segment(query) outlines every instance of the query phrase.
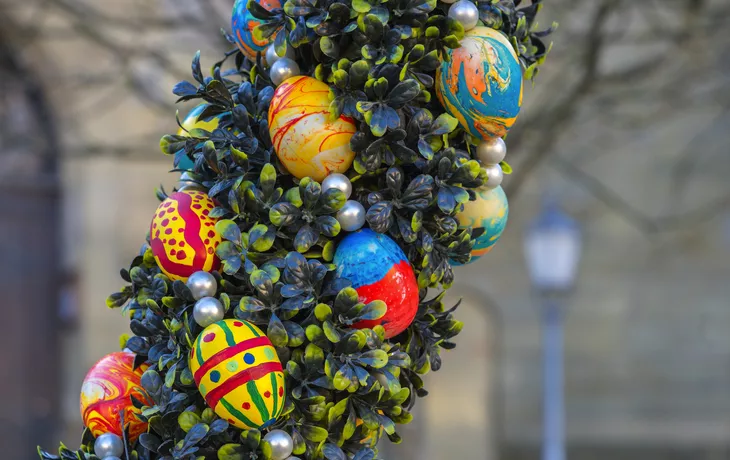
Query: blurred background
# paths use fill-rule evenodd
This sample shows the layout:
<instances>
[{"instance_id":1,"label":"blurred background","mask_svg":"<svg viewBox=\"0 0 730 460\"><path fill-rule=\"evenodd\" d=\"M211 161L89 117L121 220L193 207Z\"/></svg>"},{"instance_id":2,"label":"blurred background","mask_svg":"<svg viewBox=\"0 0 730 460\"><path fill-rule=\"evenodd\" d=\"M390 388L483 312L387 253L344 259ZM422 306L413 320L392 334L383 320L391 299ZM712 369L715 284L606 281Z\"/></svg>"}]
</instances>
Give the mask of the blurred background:
<instances>
[{"instance_id":1,"label":"blurred background","mask_svg":"<svg viewBox=\"0 0 730 460\"><path fill-rule=\"evenodd\" d=\"M413 424L403 429L404 444L383 447L387 460L500 459L539 459L542 404L541 302L532 287L523 252L524 231L539 212L546 194L580 224L584 244L574 291L565 301L566 437L571 459L672 459L717 460L730 458L730 169L730 8L728 0L549 0L542 14L543 26L559 20L552 53L533 86L527 88L523 111L507 142L514 174L504 180L511 207L507 230L493 251L476 263L459 268L451 298L464 298L457 317L466 323L455 350L444 354L443 368L425 379L431 395L419 402ZM118 273L137 253L156 205L154 188L162 183L169 191L177 181L170 162L157 148L160 135L176 131L173 83L189 76L189 61L199 48L208 67L229 47L218 30L228 27L232 0L0 0L0 293L3 330L0 339L3 380L0 384L0 445L7 460L33 459L36 445L77 447L81 430L78 402L80 384L88 368L104 354L119 349L119 336L127 331L127 319L105 307L105 297L123 285Z\"/></svg>"}]
</instances>

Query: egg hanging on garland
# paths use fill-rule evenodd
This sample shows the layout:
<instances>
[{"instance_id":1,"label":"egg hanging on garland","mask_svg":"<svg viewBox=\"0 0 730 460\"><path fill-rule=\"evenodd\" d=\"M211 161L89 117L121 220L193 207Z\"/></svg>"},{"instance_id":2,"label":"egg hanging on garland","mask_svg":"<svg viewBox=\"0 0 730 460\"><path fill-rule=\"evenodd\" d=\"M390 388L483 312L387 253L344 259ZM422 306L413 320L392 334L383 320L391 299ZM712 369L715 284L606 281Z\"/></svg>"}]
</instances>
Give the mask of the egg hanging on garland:
<instances>
[{"instance_id":1,"label":"egg hanging on garland","mask_svg":"<svg viewBox=\"0 0 730 460\"><path fill-rule=\"evenodd\" d=\"M329 88L327 84L308 76L298 76L287 79L278 86L271 101L268 115L269 133L278 158L291 174L300 179L308 176L321 183L331 172L344 173L352 164L355 154L350 147L350 140L356 129L354 121L348 117L342 116L333 121L329 120L330 113Z\"/></svg>"},{"instance_id":2,"label":"egg hanging on garland","mask_svg":"<svg viewBox=\"0 0 730 460\"><path fill-rule=\"evenodd\" d=\"M180 136L189 137L189 132L195 129L203 129L211 133L220 126L221 120L225 113L218 114L201 118L202 113L211 105L205 103L201 103L193 108L180 123L181 127L177 133ZM191 170L195 164L187 155L183 155L176 169Z\"/></svg>"},{"instance_id":3,"label":"egg hanging on garland","mask_svg":"<svg viewBox=\"0 0 730 460\"><path fill-rule=\"evenodd\" d=\"M262 39L258 39L254 37L253 32L254 28L265 22L254 17L247 8L248 0L236 0L232 12L232 17L231 22L233 35L238 47L244 55L248 57L251 61L255 61L258 52L263 52L269 44L272 44L278 32L273 34L269 37ZM260 6L270 11L282 7L280 0L255 0Z\"/></svg>"},{"instance_id":4,"label":"egg hanging on garland","mask_svg":"<svg viewBox=\"0 0 730 460\"><path fill-rule=\"evenodd\" d=\"M508 217L508 201L502 187L498 186L492 189L482 188L476 190L476 200L464 203L464 209L455 215L459 223L459 228L471 228L474 236L474 230L482 233L472 239L475 241L471 254L470 263L474 262L491 250L505 229ZM462 265L452 260L451 265Z\"/></svg>"},{"instance_id":5,"label":"egg hanging on garland","mask_svg":"<svg viewBox=\"0 0 730 460\"><path fill-rule=\"evenodd\" d=\"M419 289L415 275L411 265L401 248L390 237L375 232L369 229L364 229L348 235L341 241L335 252L334 263L337 267L337 275L350 280L358 294L360 301L366 303L376 300L383 300L387 306L386 314L381 319L361 321L352 326L356 328L371 328L380 323L384 328L386 338L394 337L404 331L412 322L417 312L419 303Z\"/></svg>"},{"instance_id":6,"label":"egg hanging on garland","mask_svg":"<svg viewBox=\"0 0 730 460\"><path fill-rule=\"evenodd\" d=\"M141 386L141 376L149 365L143 364L135 369L133 367L135 356L132 352L114 352L102 358L91 368L84 379L80 394L80 406L83 423L96 438L108 433L122 437L122 415L124 424L128 426L129 440L133 443L139 435L147 430L147 423L136 417L141 411L133 406L131 396L149 405L153 404L147 397Z\"/></svg>"},{"instance_id":7,"label":"egg hanging on garland","mask_svg":"<svg viewBox=\"0 0 730 460\"><path fill-rule=\"evenodd\" d=\"M259 429L271 426L283 410L285 403L285 385L283 369L275 350L267 336L256 326L246 321L233 319L225 319L207 327L198 335L190 354L190 369L200 392L208 405L219 416L238 428L245 429L253 428Z\"/></svg>"},{"instance_id":8,"label":"egg hanging on garland","mask_svg":"<svg viewBox=\"0 0 730 460\"><path fill-rule=\"evenodd\" d=\"M447 112L459 120L461 126L471 135L481 140L486 140L496 137L504 137L515 121L521 107L523 91L521 66L512 45L502 33L488 27L475 27L464 34L459 48L446 50L450 59L444 59L437 70L435 83L437 97Z\"/></svg>"},{"instance_id":9,"label":"egg hanging on garland","mask_svg":"<svg viewBox=\"0 0 730 460\"><path fill-rule=\"evenodd\" d=\"M186 281L189 276L198 271L211 271L219 268L220 262L214 251L222 238L215 228L216 219L210 217L209 213L215 206L215 202L203 192L194 190L185 190L170 194L158 207L151 224L150 233L150 244L154 257L160 268L170 279Z\"/></svg>"}]
</instances>

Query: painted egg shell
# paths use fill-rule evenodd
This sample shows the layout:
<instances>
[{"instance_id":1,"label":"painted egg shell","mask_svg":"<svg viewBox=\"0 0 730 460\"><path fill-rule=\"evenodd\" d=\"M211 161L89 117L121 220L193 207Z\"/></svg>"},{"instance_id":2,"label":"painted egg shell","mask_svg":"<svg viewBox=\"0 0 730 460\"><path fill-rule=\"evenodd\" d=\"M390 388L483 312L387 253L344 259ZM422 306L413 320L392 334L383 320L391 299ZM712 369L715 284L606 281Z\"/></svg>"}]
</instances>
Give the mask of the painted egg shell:
<instances>
[{"instance_id":1,"label":"painted egg shell","mask_svg":"<svg viewBox=\"0 0 730 460\"><path fill-rule=\"evenodd\" d=\"M503 34L488 27L477 27L466 32L459 48L447 51L451 60L444 59L437 70L436 81L436 93L443 107L460 122L461 126L473 136L483 140L495 137L503 137L515 121L521 107L523 90L522 81L522 70L513 47Z\"/></svg>"},{"instance_id":2,"label":"painted egg shell","mask_svg":"<svg viewBox=\"0 0 730 460\"><path fill-rule=\"evenodd\" d=\"M490 190L484 188L476 190L476 200L465 202L463 210L456 214L460 229L470 227L474 230L480 229L484 232L476 238L472 251L470 263L475 261L491 250L505 229L508 217L508 203L506 195L500 186ZM452 265L461 265L452 261Z\"/></svg>"},{"instance_id":3,"label":"painted egg shell","mask_svg":"<svg viewBox=\"0 0 730 460\"><path fill-rule=\"evenodd\" d=\"M265 428L274 423L284 407L285 386L283 369L275 350L267 336L256 326L246 321L231 319L225 319L209 326L202 331L196 340L190 356L190 367L199 391L216 414L238 428Z\"/></svg>"},{"instance_id":4,"label":"painted egg shell","mask_svg":"<svg viewBox=\"0 0 730 460\"><path fill-rule=\"evenodd\" d=\"M181 123L181 127L178 131L178 136L188 136L188 132L194 129L203 129L209 132L211 132L218 128L220 124L221 114L207 117L201 119L200 116L209 104L201 103L192 109L187 115ZM194 165L193 161L186 155L184 155L176 167L179 169L191 170Z\"/></svg>"},{"instance_id":5,"label":"painted egg shell","mask_svg":"<svg viewBox=\"0 0 730 460\"><path fill-rule=\"evenodd\" d=\"M300 179L308 176L319 182L332 172L343 173L350 167L355 155L350 146L350 140L356 129L353 119L342 116L333 121L329 121L329 87L324 83L308 76L297 76L285 80L276 90L271 102L268 114L269 131L277 156L290 173Z\"/></svg>"},{"instance_id":6,"label":"painted egg shell","mask_svg":"<svg viewBox=\"0 0 730 460\"><path fill-rule=\"evenodd\" d=\"M170 279L186 281L191 274L197 271L211 271L219 268L220 262L215 253L215 249L222 239L215 228L216 219L209 217L209 213L215 206L215 202L202 191L186 190L170 194L159 206L152 221L150 232L150 242L153 254L160 268Z\"/></svg>"},{"instance_id":7,"label":"painted egg shell","mask_svg":"<svg viewBox=\"0 0 730 460\"><path fill-rule=\"evenodd\" d=\"M355 328L371 328L380 323L385 329L387 338L393 337L404 331L411 323L416 315L419 303L419 291L414 272L407 258L401 249L391 238L368 229L364 229L347 235L338 245L334 258L338 276L349 279L358 293L360 300L365 303L376 300L383 300L387 306L387 313L381 319L361 321L355 324Z\"/></svg>"},{"instance_id":8,"label":"painted egg shell","mask_svg":"<svg viewBox=\"0 0 730 460\"><path fill-rule=\"evenodd\" d=\"M122 436L122 413L124 423L128 428L131 443L147 429L147 424L136 417L141 411L133 406L131 396L152 406L140 384L141 378L148 365L144 364L133 370L135 354L127 352L115 352L104 357L91 368L85 378L81 387L80 406L83 422L91 431L93 435L97 437L107 432Z\"/></svg>"},{"instance_id":9,"label":"painted egg shell","mask_svg":"<svg viewBox=\"0 0 730 460\"><path fill-rule=\"evenodd\" d=\"M253 29L264 22L259 19L254 17L247 8L248 0L236 0L232 12L232 31L239 49L251 60L255 60L258 52L264 51L267 46L275 40L276 33L263 40L257 40L253 35ZM264 8L270 11L277 8L281 8L281 4L280 0L256 0L256 2Z\"/></svg>"}]
</instances>

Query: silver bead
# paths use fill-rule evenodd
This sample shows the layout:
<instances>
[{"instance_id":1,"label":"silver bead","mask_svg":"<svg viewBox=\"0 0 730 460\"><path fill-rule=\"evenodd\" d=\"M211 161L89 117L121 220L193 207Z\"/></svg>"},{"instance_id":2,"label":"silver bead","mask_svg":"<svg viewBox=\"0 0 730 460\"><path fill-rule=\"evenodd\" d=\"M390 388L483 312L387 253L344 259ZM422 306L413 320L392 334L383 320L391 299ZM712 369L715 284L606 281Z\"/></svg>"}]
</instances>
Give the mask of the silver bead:
<instances>
[{"instance_id":1,"label":"silver bead","mask_svg":"<svg viewBox=\"0 0 730 460\"><path fill-rule=\"evenodd\" d=\"M289 457L285 460L302 460L298 457L290 456L292 457Z\"/></svg>"},{"instance_id":2,"label":"silver bead","mask_svg":"<svg viewBox=\"0 0 730 460\"><path fill-rule=\"evenodd\" d=\"M107 457L105 457L101 460L121 460L121 458L116 456L111 456Z\"/></svg>"},{"instance_id":3,"label":"silver bead","mask_svg":"<svg viewBox=\"0 0 730 460\"><path fill-rule=\"evenodd\" d=\"M469 0L459 0L450 7L448 13L449 17L456 20L461 23L465 30L467 31L476 27L479 19L479 12L476 5Z\"/></svg>"},{"instance_id":4,"label":"silver bead","mask_svg":"<svg viewBox=\"0 0 730 460\"><path fill-rule=\"evenodd\" d=\"M217 281L213 275L204 271L198 271L189 276L186 284L195 299L198 300L204 297L210 297L214 296L217 290Z\"/></svg>"},{"instance_id":5,"label":"silver bead","mask_svg":"<svg viewBox=\"0 0 730 460\"><path fill-rule=\"evenodd\" d=\"M476 152L477 159L484 165L498 164L505 159L507 151L506 144L502 138L496 138L481 142L477 147Z\"/></svg>"},{"instance_id":6,"label":"silver bead","mask_svg":"<svg viewBox=\"0 0 730 460\"><path fill-rule=\"evenodd\" d=\"M444 3L448 4L452 4L456 2L458 0L440 0Z\"/></svg>"},{"instance_id":7,"label":"silver bead","mask_svg":"<svg viewBox=\"0 0 730 460\"><path fill-rule=\"evenodd\" d=\"M266 63L270 68L276 62L283 57L285 57L294 60L296 57L295 49L291 45L287 45L285 55L280 57L276 52L274 44L272 44L267 47L265 54Z\"/></svg>"},{"instance_id":8,"label":"silver bead","mask_svg":"<svg viewBox=\"0 0 730 460\"><path fill-rule=\"evenodd\" d=\"M353 200L348 200L338 212L336 217L340 224L342 230L351 232L361 229L365 222L366 211L360 202Z\"/></svg>"},{"instance_id":9,"label":"silver bead","mask_svg":"<svg viewBox=\"0 0 730 460\"><path fill-rule=\"evenodd\" d=\"M270 444L272 452L272 460L285 460L292 454L294 445L291 436L286 432L279 429L271 431L264 436L264 439Z\"/></svg>"},{"instance_id":10,"label":"silver bead","mask_svg":"<svg viewBox=\"0 0 730 460\"><path fill-rule=\"evenodd\" d=\"M108 457L120 457L124 452L124 447L122 439L114 433L105 433L96 438L94 445L94 452L97 457L104 459Z\"/></svg>"},{"instance_id":11,"label":"silver bead","mask_svg":"<svg viewBox=\"0 0 730 460\"><path fill-rule=\"evenodd\" d=\"M348 177L342 174L338 173L332 173L325 178L322 183L322 192L333 188L341 190L345 194L345 198L347 199L351 196L352 190L352 185Z\"/></svg>"},{"instance_id":12,"label":"silver bead","mask_svg":"<svg viewBox=\"0 0 730 460\"><path fill-rule=\"evenodd\" d=\"M217 299L213 297L204 297L199 300L196 303L193 310L193 316L197 324L204 328L223 319L225 311L221 302Z\"/></svg>"},{"instance_id":13,"label":"silver bead","mask_svg":"<svg viewBox=\"0 0 730 460\"><path fill-rule=\"evenodd\" d=\"M486 181L484 187L489 189L493 189L502 184L503 176L503 172L499 164L492 164L494 165L489 165L485 168L487 173L486 176Z\"/></svg>"},{"instance_id":14,"label":"silver bead","mask_svg":"<svg viewBox=\"0 0 730 460\"><path fill-rule=\"evenodd\" d=\"M204 191L204 188L194 180L194 176L190 172L186 171L181 174L178 184L178 191L187 190L191 191L194 190Z\"/></svg>"},{"instance_id":15,"label":"silver bead","mask_svg":"<svg viewBox=\"0 0 730 460\"><path fill-rule=\"evenodd\" d=\"M296 76L300 75L301 71L297 63L290 58L282 57L273 64L269 72L270 77L272 82L277 86L287 79Z\"/></svg>"}]
</instances>

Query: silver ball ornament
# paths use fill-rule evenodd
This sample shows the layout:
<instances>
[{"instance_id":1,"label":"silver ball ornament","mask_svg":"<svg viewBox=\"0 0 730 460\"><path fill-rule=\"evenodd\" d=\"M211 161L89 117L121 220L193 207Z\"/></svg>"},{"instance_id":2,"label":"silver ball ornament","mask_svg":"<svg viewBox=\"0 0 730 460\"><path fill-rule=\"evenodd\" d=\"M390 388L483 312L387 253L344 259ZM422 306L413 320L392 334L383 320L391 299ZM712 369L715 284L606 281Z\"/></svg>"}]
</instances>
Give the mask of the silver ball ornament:
<instances>
[{"instance_id":1,"label":"silver ball ornament","mask_svg":"<svg viewBox=\"0 0 730 460\"><path fill-rule=\"evenodd\" d=\"M269 67L273 66L277 61L284 57L294 60L296 57L295 49L291 45L287 45L285 55L283 56L279 56L275 49L274 43L267 47L265 54L266 63Z\"/></svg>"},{"instance_id":2,"label":"silver ball ornament","mask_svg":"<svg viewBox=\"0 0 730 460\"><path fill-rule=\"evenodd\" d=\"M193 316L197 324L204 328L210 325L222 320L224 317L225 310L221 302L217 299L213 297L204 297L199 300L196 303L193 310Z\"/></svg>"},{"instance_id":3,"label":"silver ball ornament","mask_svg":"<svg viewBox=\"0 0 730 460\"><path fill-rule=\"evenodd\" d=\"M503 172L499 164L494 164L486 166L486 181L484 187L489 189L493 189L502 184L503 176Z\"/></svg>"},{"instance_id":4,"label":"silver ball ornament","mask_svg":"<svg viewBox=\"0 0 730 460\"><path fill-rule=\"evenodd\" d=\"M448 13L449 17L456 20L461 23L465 30L466 31L475 28L479 20L479 11L475 4L468 0L459 0L450 7Z\"/></svg>"},{"instance_id":5,"label":"silver ball ornament","mask_svg":"<svg viewBox=\"0 0 730 460\"><path fill-rule=\"evenodd\" d=\"M342 230L352 232L361 229L365 223L366 211L360 202L353 200L348 200L338 212L336 216L337 219L340 224Z\"/></svg>"},{"instance_id":6,"label":"silver ball ornament","mask_svg":"<svg viewBox=\"0 0 730 460\"><path fill-rule=\"evenodd\" d=\"M285 460L292 454L294 446L291 436L286 432L279 429L271 431L264 436L264 439L270 444L272 452L272 460Z\"/></svg>"},{"instance_id":7,"label":"silver ball ornament","mask_svg":"<svg viewBox=\"0 0 730 460\"><path fill-rule=\"evenodd\" d=\"M325 178L322 183L322 192L326 191L333 188L340 190L345 194L345 198L347 199L351 196L352 190L352 185L348 177L342 174L338 173L332 173Z\"/></svg>"},{"instance_id":8,"label":"silver ball ornament","mask_svg":"<svg viewBox=\"0 0 730 460\"><path fill-rule=\"evenodd\" d=\"M452 4L456 2L458 0L440 0L444 3L448 4Z\"/></svg>"},{"instance_id":9,"label":"silver ball ornament","mask_svg":"<svg viewBox=\"0 0 730 460\"><path fill-rule=\"evenodd\" d=\"M192 190L204 191L204 188L194 180L194 176L190 172L186 171L182 173L178 182L178 190L181 191L185 190L194 191Z\"/></svg>"},{"instance_id":10,"label":"silver ball ornament","mask_svg":"<svg viewBox=\"0 0 730 460\"><path fill-rule=\"evenodd\" d=\"M108 456L110 457L105 457L101 460L121 460L121 458L117 456Z\"/></svg>"},{"instance_id":11,"label":"silver ball ornament","mask_svg":"<svg viewBox=\"0 0 730 460\"><path fill-rule=\"evenodd\" d=\"M506 144L502 138L496 138L481 142L476 149L476 155L478 160L484 165L498 164L505 159L507 151Z\"/></svg>"},{"instance_id":12,"label":"silver ball ornament","mask_svg":"<svg viewBox=\"0 0 730 460\"><path fill-rule=\"evenodd\" d=\"M104 459L108 457L120 457L124 452L124 445L122 440L118 435L111 433L105 433L96 438L94 445L94 452L97 457Z\"/></svg>"},{"instance_id":13,"label":"silver ball ornament","mask_svg":"<svg viewBox=\"0 0 730 460\"><path fill-rule=\"evenodd\" d=\"M293 60L286 57L282 57L273 64L270 69L269 74L272 82L277 86L289 78L300 75L301 71L297 63Z\"/></svg>"},{"instance_id":14,"label":"silver ball ornament","mask_svg":"<svg viewBox=\"0 0 730 460\"><path fill-rule=\"evenodd\" d=\"M290 456L292 457L289 457L285 460L302 460L298 457Z\"/></svg>"},{"instance_id":15,"label":"silver ball ornament","mask_svg":"<svg viewBox=\"0 0 730 460\"><path fill-rule=\"evenodd\" d=\"M214 296L217 290L217 281L213 275L204 271L197 271L188 278L186 285L190 290L195 300L199 300L205 297L210 297Z\"/></svg>"}]
</instances>

